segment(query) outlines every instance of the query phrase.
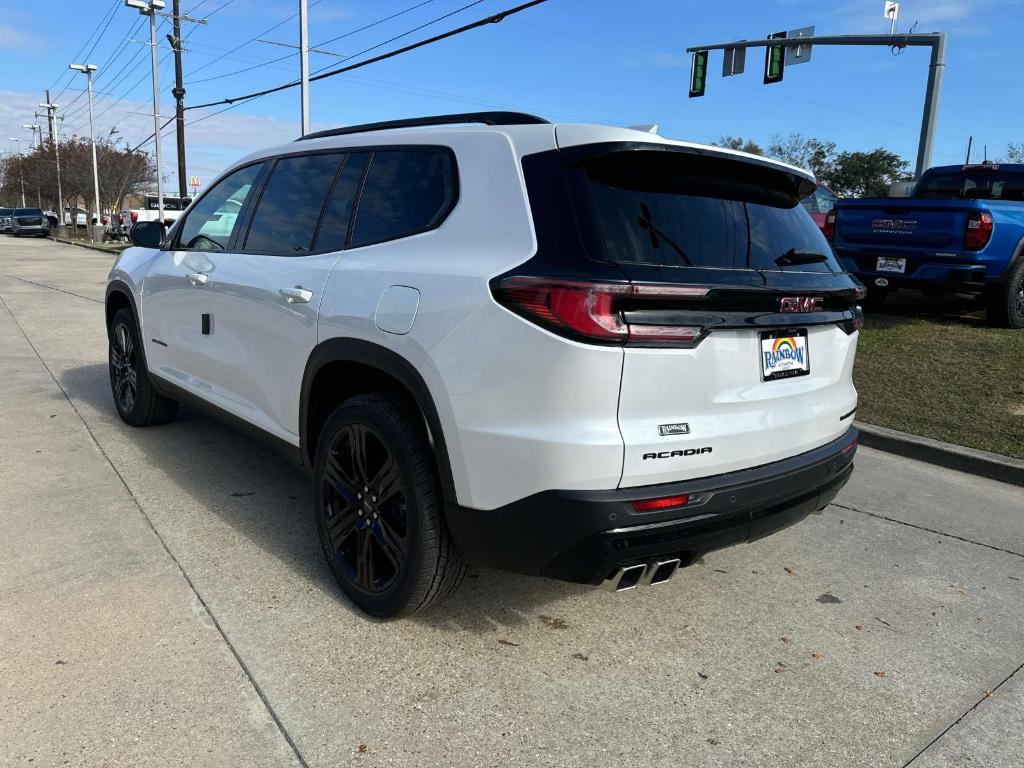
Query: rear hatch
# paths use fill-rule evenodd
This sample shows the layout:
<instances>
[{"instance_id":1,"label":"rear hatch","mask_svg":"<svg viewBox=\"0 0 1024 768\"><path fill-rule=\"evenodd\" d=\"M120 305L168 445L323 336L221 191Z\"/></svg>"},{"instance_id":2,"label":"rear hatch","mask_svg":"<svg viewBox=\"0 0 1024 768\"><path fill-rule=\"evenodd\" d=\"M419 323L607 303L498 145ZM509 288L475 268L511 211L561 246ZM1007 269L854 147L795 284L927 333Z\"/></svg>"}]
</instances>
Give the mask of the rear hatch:
<instances>
[{"instance_id":1,"label":"rear hatch","mask_svg":"<svg viewBox=\"0 0 1024 768\"><path fill-rule=\"evenodd\" d=\"M870 248L890 252L902 249L924 249L957 251L961 249L969 211L977 208L979 204L969 201L946 201L918 200L907 198L843 200L837 205L836 238L837 248L846 245Z\"/></svg>"},{"instance_id":2,"label":"rear hatch","mask_svg":"<svg viewBox=\"0 0 1024 768\"><path fill-rule=\"evenodd\" d=\"M851 379L857 333L859 284L839 266L827 241L799 202L814 185L808 178L780 167L677 145L632 142L578 146L560 150L560 160L583 247L578 254L565 242L553 244L560 253L539 256L519 269L519 276L498 278L521 292L517 299L529 312L561 332L592 343L617 343L624 350L618 421L625 448L621 487L640 486L709 476L760 465L812 450L837 438L850 427L857 397ZM560 215L553 174L544 179L529 158L523 159L542 253L548 220ZM529 280L551 281L556 274L564 283L546 301ZM572 296L589 291L581 302Z\"/></svg>"}]
</instances>

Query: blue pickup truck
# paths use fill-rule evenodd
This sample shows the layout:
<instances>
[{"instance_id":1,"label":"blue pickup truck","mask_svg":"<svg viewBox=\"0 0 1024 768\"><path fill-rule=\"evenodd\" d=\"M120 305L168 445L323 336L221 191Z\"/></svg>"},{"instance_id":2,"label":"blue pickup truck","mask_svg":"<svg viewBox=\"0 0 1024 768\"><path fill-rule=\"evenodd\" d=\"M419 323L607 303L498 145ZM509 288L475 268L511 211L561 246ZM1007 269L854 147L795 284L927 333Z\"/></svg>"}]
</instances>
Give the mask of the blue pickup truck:
<instances>
[{"instance_id":1,"label":"blue pickup truck","mask_svg":"<svg viewBox=\"0 0 1024 768\"><path fill-rule=\"evenodd\" d=\"M986 164L933 167L923 174L910 198L840 199L826 218L824 229L844 267L858 277L868 289L865 305L868 309L880 307L892 289L913 288L932 296L953 292L982 295L990 322L1004 327L1024 328L1024 164Z\"/></svg>"}]
</instances>

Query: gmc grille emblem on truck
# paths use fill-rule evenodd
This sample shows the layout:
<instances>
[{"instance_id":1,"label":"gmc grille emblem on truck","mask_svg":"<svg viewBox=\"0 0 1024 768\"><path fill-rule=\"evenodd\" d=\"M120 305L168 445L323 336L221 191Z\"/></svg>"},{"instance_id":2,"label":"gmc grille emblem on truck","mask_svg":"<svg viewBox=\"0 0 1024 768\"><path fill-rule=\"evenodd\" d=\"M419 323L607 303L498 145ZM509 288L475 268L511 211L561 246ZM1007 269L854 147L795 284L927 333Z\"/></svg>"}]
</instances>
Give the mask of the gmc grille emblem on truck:
<instances>
[{"instance_id":1,"label":"gmc grille emblem on truck","mask_svg":"<svg viewBox=\"0 0 1024 768\"><path fill-rule=\"evenodd\" d=\"M802 313L822 311L824 302L823 297L784 297L779 299L780 305L780 312L785 313Z\"/></svg>"}]
</instances>

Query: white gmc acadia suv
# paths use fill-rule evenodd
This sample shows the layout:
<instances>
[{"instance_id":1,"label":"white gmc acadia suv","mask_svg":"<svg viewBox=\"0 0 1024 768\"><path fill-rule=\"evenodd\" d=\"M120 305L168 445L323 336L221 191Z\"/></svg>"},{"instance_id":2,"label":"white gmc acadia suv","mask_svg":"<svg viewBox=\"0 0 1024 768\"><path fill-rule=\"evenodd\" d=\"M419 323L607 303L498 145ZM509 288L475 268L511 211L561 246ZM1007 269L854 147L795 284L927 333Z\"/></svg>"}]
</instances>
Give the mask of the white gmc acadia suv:
<instances>
[{"instance_id":1,"label":"white gmc acadia suv","mask_svg":"<svg viewBox=\"0 0 1024 768\"><path fill-rule=\"evenodd\" d=\"M642 131L590 125L556 125L522 113L472 113L327 130L250 156L226 171L166 233L158 222L140 223L110 273L106 296L110 377L116 409L127 423L139 426L168 422L184 400L270 441L314 476L314 512L324 553L342 589L359 608L376 616L405 616L454 591L469 563L618 589L661 583L708 551L765 536L826 505L850 476L858 433L851 425L858 398L850 378L860 322L861 285L840 268L828 244L799 202L815 185L801 169L730 150L670 140Z\"/></svg>"}]
</instances>

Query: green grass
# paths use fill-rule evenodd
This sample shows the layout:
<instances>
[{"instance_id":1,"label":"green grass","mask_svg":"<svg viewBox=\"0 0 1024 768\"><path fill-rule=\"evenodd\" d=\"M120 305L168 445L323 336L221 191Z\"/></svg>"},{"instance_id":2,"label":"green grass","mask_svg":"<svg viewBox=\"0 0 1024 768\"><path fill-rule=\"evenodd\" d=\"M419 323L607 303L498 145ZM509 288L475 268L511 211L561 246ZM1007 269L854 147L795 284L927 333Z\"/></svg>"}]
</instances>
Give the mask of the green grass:
<instances>
[{"instance_id":1,"label":"green grass","mask_svg":"<svg viewBox=\"0 0 1024 768\"><path fill-rule=\"evenodd\" d=\"M977 307L961 299L919 300L902 291L881 310L868 314L859 342L854 377L860 398L857 418L863 422L1024 459L1024 332L987 327Z\"/></svg>"}]
</instances>

